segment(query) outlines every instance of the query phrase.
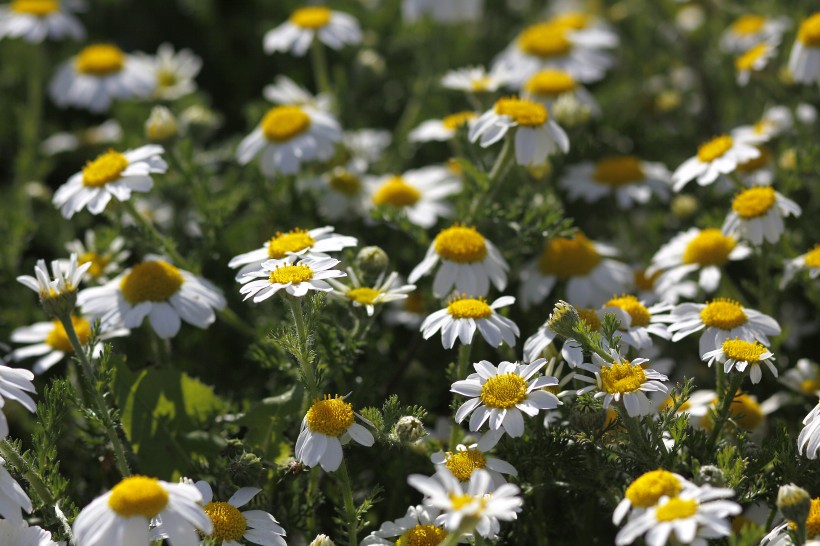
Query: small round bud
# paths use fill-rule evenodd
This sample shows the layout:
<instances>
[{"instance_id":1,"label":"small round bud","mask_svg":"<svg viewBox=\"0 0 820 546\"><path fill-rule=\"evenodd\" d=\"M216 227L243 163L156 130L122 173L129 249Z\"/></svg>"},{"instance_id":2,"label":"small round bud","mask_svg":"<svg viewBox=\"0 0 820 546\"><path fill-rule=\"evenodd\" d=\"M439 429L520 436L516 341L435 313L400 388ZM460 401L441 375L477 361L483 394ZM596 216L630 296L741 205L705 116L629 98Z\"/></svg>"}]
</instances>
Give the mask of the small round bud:
<instances>
[{"instance_id":1,"label":"small round bud","mask_svg":"<svg viewBox=\"0 0 820 546\"><path fill-rule=\"evenodd\" d=\"M413 443L428 435L421 421L416 416L402 416L394 426L392 435L399 441L403 443Z\"/></svg>"},{"instance_id":2,"label":"small round bud","mask_svg":"<svg viewBox=\"0 0 820 546\"><path fill-rule=\"evenodd\" d=\"M176 119L172 112L167 108L163 106L155 106L152 110L148 119L145 123L145 132L147 139L153 142L164 142L178 135L178 124Z\"/></svg>"},{"instance_id":3,"label":"small round bud","mask_svg":"<svg viewBox=\"0 0 820 546\"><path fill-rule=\"evenodd\" d=\"M698 212L699 206L698 200L694 197L690 195L678 195L671 201L671 212L677 217L681 219L686 219Z\"/></svg>"},{"instance_id":4,"label":"small round bud","mask_svg":"<svg viewBox=\"0 0 820 546\"><path fill-rule=\"evenodd\" d=\"M564 93L558 97L552 108L552 113L558 123L567 128L575 127L586 123L590 118L592 113L590 107L582 103L573 93Z\"/></svg>"},{"instance_id":5,"label":"small round bud","mask_svg":"<svg viewBox=\"0 0 820 546\"><path fill-rule=\"evenodd\" d=\"M711 465L703 465L699 470L694 480L698 485L710 485L716 487L723 487L725 479L723 472L717 466Z\"/></svg>"},{"instance_id":6,"label":"small round bud","mask_svg":"<svg viewBox=\"0 0 820 546\"><path fill-rule=\"evenodd\" d=\"M580 323L580 317L576 308L565 301L559 301L555 306L553 311L548 320L548 324L549 328L564 338L572 338L577 336L574 330L576 326Z\"/></svg>"},{"instance_id":7,"label":"small round bud","mask_svg":"<svg viewBox=\"0 0 820 546\"><path fill-rule=\"evenodd\" d=\"M181 122L186 129L195 136L203 137L207 136L221 125L222 120L219 114L204 106L200 105L193 105L182 112L180 116Z\"/></svg>"},{"instance_id":8,"label":"small round bud","mask_svg":"<svg viewBox=\"0 0 820 546\"><path fill-rule=\"evenodd\" d=\"M664 90L658 94L655 99L655 106L658 111L663 112L668 112L679 108L682 102L682 98L679 92L672 90Z\"/></svg>"},{"instance_id":9,"label":"small round bud","mask_svg":"<svg viewBox=\"0 0 820 546\"><path fill-rule=\"evenodd\" d=\"M234 481L240 485L257 483L261 478L265 471L264 463L258 456L252 453L244 452L236 459L232 460L229 468Z\"/></svg>"},{"instance_id":10,"label":"small round bud","mask_svg":"<svg viewBox=\"0 0 820 546\"><path fill-rule=\"evenodd\" d=\"M363 274L367 277L378 277L387 267L389 262L389 258L386 252L378 246L369 246L361 249L357 255L356 260L356 264Z\"/></svg>"},{"instance_id":11,"label":"small round bud","mask_svg":"<svg viewBox=\"0 0 820 546\"><path fill-rule=\"evenodd\" d=\"M334 542L331 538L324 534L320 534L311 542L310 542L309 546L335 546Z\"/></svg>"},{"instance_id":12,"label":"small round bud","mask_svg":"<svg viewBox=\"0 0 820 546\"><path fill-rule=\"evenodd\" d=\"M780 511L788 520L803 524L808 518L811 506L811 498L808 492L804 489L792 483L781 486L778 492L776 504Z\"/></svg>"},{"instance_id":13,"label":"small round bud","mask_svg":"<svg viewBox=\"0 0 820 546\"><path fill-rule=\"evenodd\" d=\"M609 424L607 412L602 409L602 402L590 395L587 394L579 396L571 408L569 419L571 426L587 433L594 433L599 431L604 428Z\"/></svg>"},{"instance_id":14,"label":"small round bud","mask_svg":"<svg viewBox=\"0 0 820 546\"><path fill-rule=\"evenodd\" d=\"M779 158L778 164L783 170L792 171L797 170L798 162L798 157L797 150L793 148L788 148L782 152Z\"/></svg>"}]
</instances>

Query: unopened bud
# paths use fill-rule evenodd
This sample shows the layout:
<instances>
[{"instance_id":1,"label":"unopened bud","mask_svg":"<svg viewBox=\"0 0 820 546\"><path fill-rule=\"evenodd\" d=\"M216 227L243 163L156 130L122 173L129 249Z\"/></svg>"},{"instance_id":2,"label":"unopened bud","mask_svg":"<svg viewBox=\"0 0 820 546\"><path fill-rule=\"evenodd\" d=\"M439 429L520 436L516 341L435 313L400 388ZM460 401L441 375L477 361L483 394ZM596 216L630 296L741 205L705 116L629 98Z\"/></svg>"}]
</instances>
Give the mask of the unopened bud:
<instances>
[{"instance_id":1,"label":"unopened bud","mask_svg":"<svg viewBox=\"0 0 820 546\"><path fill-rule=\"evenodd\" d=\"M725 476L721 469L713 465L706 465L701 466L694 480L699 485L710 485L716 487L723 487L725 480Z\"/></svg>"},{"instance_id":2,"label":"unopened bud","mask_svg":"<svg viewBox=\"0 0 820 546\"><path fill-rule=\"evenodd\" d=\"M358 267L365 276L373 278L378 277L387 267L389 262L389 258L386 252L378 246L369 246L361 249L358 254L356 259L356 263Z\"/></svg>"},{"instance_id":3,"label":"unopened bud","mask_svg":"<svg viewBox=\"0 0 820 546\"><path fill-rule=\"evenodd\" d=\"M555 306L553 311L548 320L548 327L553 331L565 338L572 338L577 337L575 328L580 322L580 317L576 308L568 303L561 300Z\"/></svg>"},{"instance_id":4,"label":"unopened bud","mask_svg":"<svg viewBox=\"0 0 820 546\"><path fill-rule=\"evenodd\" d=\"M400 442L408 444L416 442L427 435L427 433L421 421L416 416L402 416L394 426L393 430L393 434Z\"/></svg>"},{"instance_id":5,"label":"unopened bud","mask_svg":"<svg viewBox=\"0 0 820 546\"><path fill-rule=\"evenodd\" d=\"M792 483L781 486L778 492L776 504L781 513L789 520L802 524L807 520L811 506L811 498L808 492L804 489Z\"/></svg>"},{"instance_id":6,"label":"unopened bud","mask_svg":"<svg viewBox=\"0 0 820 546\"><path fill-rule=\"evenodd\" d=\"M76 289L68 289L60 292L56 292L52 294L40 294L40 302L46 314L50 318L61 318L70 316L76 307L77 295Z\"/></svg>"},{"instance_id":7,"label":"unopened bud","mask_svg":"<svg viewBox=\"0 0 820 546\"><path fill-rule=\"evenodd\" d=\"M554 103L552 109L556 121L564 127L571 128L582 124L588 121L591 116L591 110L589 106L583 103L572 93L563 93Z\"/></svg>"},{"instance_id":8,"label":"unopened bud","mask_svg":"<svg viewBox=\"0 0 820 546\"><path fill-rule=\"evenodd\" d=\"M178 124L176 119L172 112L167 108L163 106L155 106L152 110L148 119L145 124L145 132L147 139L153 142L163 142L175 137L178 133Z\"/></svg>"},{"instance_id":9,"label":"unopened bud","mask_svg":"<svg viewBox=\"0 0 820 546\"><path fill-rule=\"evenodd\" d=\"M335 546L334 542L331 538L324 534L320 534L311 542L310 542L309 546Z\"/></svg>"},{"instance_id":10,"label":"unopened bud","mask_svg":"<svg viewBox=\"0 0 820 546\"><path fill-rule=\"evenodd\" d=\"M671 212L677 217L681 219L686 219L698 212L699 206L698 200L694 197L690 195L678 195L671 201Z\"/></svg>"}]
</instances>

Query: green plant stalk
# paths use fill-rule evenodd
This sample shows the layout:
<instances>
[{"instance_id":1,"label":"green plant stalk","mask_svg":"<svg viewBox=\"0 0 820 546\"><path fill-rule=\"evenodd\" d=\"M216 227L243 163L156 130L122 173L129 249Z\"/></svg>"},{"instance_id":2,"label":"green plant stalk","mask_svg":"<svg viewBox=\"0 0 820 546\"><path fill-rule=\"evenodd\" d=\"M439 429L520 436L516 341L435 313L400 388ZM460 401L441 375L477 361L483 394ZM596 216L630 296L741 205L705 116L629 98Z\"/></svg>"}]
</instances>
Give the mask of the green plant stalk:
<instances>
[{"instance_id":1,"label":"green plant stalk","mask_svg":"<svg viewBox=\"0 0 820 546\"><path fill-rule=\"evenodd\" d=\"M507 172L510 162L513 158L514 147L513 144L513 137L508 133L504 140L502 148L495 162L488 175L488 185L477 192L470 207L468 216L465 221L471 221L483 203L491 201L493 195L500 186L499 181L503 175Z\"/></svg>"},{"instance_id":2,"label":"green plant stalk","mask_svg":"<svg viewBox=\"0 0 820 546\"><path fill-rule=\"evenodd\" d=\"M319 483L320 471L319 467L312 467L309 472L309 478L306 499L309 502L314 502L317 494ZM317 532L316 510L310 510L307 516L307 536L315 536Z\"/></svg>"},{"instance_id":3,"label":"green plant stalk","mask_svg":"<svg viewBox=\"0 0 820 546\"><path fill-rule=\"evenodd\" d=\"M708 439L708 449L713 452L724 426L729 418L730 409L736 393L743 379L743 374L735 373L731 377L727 388L723 391L718 391L719 400L718 403L718 409L713 429Z\"/></svg>"},{"instance_id":4,"label":"green plant stalk","mask_svg":"<svg viewBox=\"0 0 820 546\"><path fill-rule=\"evenodd\" d=\"M335 101L333 92L330 81L329 72L326 55L323 44L315 37L311 46L311 61L315 82L319 91L330 96Z\"/></svg>"},{"instance_id":5,"label":"green plant stalk","mask_svg":"<svg viewBox=\"0 0 820 546\"><path fill-rule=\"evenodd\" d=\"M159 232L153 224L139 213L132 201L128 200L121 202L124 208L134 219L139 224L140 228L154 243L159 245L172 261L178 266L190 271L196 271L196 266L190 263L178 252L174 243L170 239Z\"/></svg>"},{"instance_id":6,"label":"green plant stalk","mask_svg":"<svg viewBox=\"0 0 820 546\"><path fill-rule=\"evenodd\" d=\"M32 488L43 504L50 506L56 506L56 500L46 484L43 481L39 475L34 471L23 457L6 438L0 442L0 452L5 460L9 462L29 482Z\"/></svg>"},{"instance_id":7,"label":"green plant stalk","mask_svg":"<svg viewBox=\"0 0 820 546\"><path fill-rule=\"evenodd\" d=\"M43 79L45 65L44 48L41 44L31 44L29 48L29 62L27 68L27 103L24 115L21 115L19 131L21 147L16 163L17 179L18 185L27 182L37 177L37 153L43 106Z\"/></svg>"},{"instance_id":8,"label":"green plant stalk","mask_svg":"<svg viewBox=\"0 0 820 546\"><path fill-rule=\"evenodd\" d=\"M440 542L438 546L455 546L463 536L474 528L477 522L476 518L472 517L465 517L462 521L461 525L454 531L448 533L447 537L441 542Z\"/></svg>"},{"instance_id":9,"label":"green plant stalk","mask_svg":"<svg viewBox=\"0 0 820 546\"><path fill-rule=\"evenodd\" d=\"M638 448L642 454L647 454L652 451L649 447L646 438L642 433L639 418L634 417L629 415L624 404L623 400L621 400L618 406L618 413L620 418L627 430L627 432L631 440Z\"/></svg>"},{"instance_id":10,"label":"green plant stalk","mask_svg":"<svg viewBox=\"0 0 820 546\"><path fill-rule=\"evenodd\" d=\"M351 483L345 460L343 459L339 468L336 473L342 488L344 508L346 514L348 529L348 540L350 545L354 546L358 544L357 533L358 535L358 522L355 505L353 500L353 496Z\"/></svg>"},{"instance_id":11,"label":"green plant stalk","mask_svg":"<svg viewBox=\"0 0 820 546\"><path fill-rule=\"evenodd\" d=\"M309 355L309 341L305 325L302 310L301 298L286 295L285 298L290 306L299 343L299 354L297 358L299 362L308 391L308 402L312 401L318 394L318 388L315 371Z\"/></svg>"},{"instance_id":12,"label":"green plant stalk","mask_svg":"<svg viewBox=\"0 0 820 546\"><path fill-rule=\"evenodd\" d=\"M468 369L472 344L463 344L459 346L457 366L456 369L456 380L460 380L464 379L467 373ZM457 423L452 423L449 443L449 448L450 452L455 452L458 443L460 432L460 428Z\"/></svg>"}]
</instances>

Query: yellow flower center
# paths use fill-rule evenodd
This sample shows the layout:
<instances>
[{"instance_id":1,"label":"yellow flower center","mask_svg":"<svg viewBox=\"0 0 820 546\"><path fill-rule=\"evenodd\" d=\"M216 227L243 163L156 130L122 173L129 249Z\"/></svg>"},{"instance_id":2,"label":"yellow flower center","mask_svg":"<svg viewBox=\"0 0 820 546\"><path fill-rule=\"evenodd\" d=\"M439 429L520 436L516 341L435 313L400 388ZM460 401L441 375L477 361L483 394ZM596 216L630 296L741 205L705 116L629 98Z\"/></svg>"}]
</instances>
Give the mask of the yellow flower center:
<instances>
[{"instance_id":1,"label":"yellow flower center","mask_svg":"<svg viewBox=\"0 0 820 546\"><path fill-rule=\"evenodd\" d=\"M518 38L518 45L521 50L530 55L542 58L550 58L564 56L570 52L572 45L567 36L570 27L568 27L547 22L534 25L529 27L522 32Z\"/></svg>"},{"instance_id":2,"label":"yellow flower center","mask_svg":"<svg viewBox=\"0 0 820 546\"><path fill-rule=\"evenodd\" d=\"M810 503L810 511L806 521L806 537L809 539L816 539L820 534L820 498L813 498Z\"/></svg>"},{"instance_id":3,"label":"yellow flower center","mask_svg":"<svg viewBox=\"0 0 820 546\"><path fill-rule=\"evenodd\" d=\"M589 308L576 308L577 311L581 320L586 323L589 328L594 331L599 331L602 325L600 318L595 309Z\"/></svg>"},{"instance_id":4,"label":"yellow flower center","mask_svg":"<svg viewBox=\"0 0 820 546\"><path fill-rule=\"evenodd\" d=\"M539 269L543 275L554 275L563 280L573 277L588 275L599 263L601 258L592 242L582 233L577 233L573 239L560 237L551 239L547 244L539 259L538 264Z\"/></svg>"},{"instance_id":5,"label":"yellow flower center","mask_svg":"<svg viewBox=\"0 0 820 546\"><path fill-rule=\"evenodd\" d=\"M740 17L733 22L730 28L732 32L742 35L750 35L758 33L763 27L766 21L766 18L762 16L754 14L747 14Z\"/></svg>"},{"instance_id":6,"label":"yellow flower center","mask_svg":"<svg viewBox=\"0 0 820 546\"><path fill-rule=\"evenodd\" d=\"M102 255L92 252L85 252L78 259L78 264L83 265L90 262L92 264L87 271L90 276L97 277L103 274L105 269L112 261L111 257Z\"/></svg>"},{"instance_id":7,"label":"yellow flower center","mask_svg":"<svg viewBox=\"0 0 820 546\"><path fill-rule=\"evenodd\" d=\"M376 300L382 293L381 291L367 287L357 287L349 290L346 295L349 300L365 305L373 305L376 301Z\"/></svg>"},{"instance_id":8,"label":"yellow flower center","mask_svg":"<svg viewBox=\"0 0 820 546\"><path fill-rule=\"evenodd\" d=\"M372 198L373 203L378 206L385 205L390 205L396 207L405 207L414 205L419 201L422 195L418 189L408 183L400 176L393 176L380 186L374 194Z\"/></svg>"},{"instance_id":9,"label":"yellow flower center","mask_svg":"<svg viewBox=\"0 0 820 546\"><path fill-rule=\"evenodd\" d=\"M659 270L655 272L651 275L647 275L645 268L634 271L633 277L636 288L640 291L653 291L655 282L663 272Z\"/></svg>"},{"instance_id":10,"label":"yellow flower center","mask_svg":"<svg viewBox=\"0 0 820 546\"><path fill-rule=\"evenodd\" d=\"M307 29L315 30L326 26L330 21L332 13L328 8L317 6L312 7L306 7L295 10L290 17L290 21L297 26Z\"/></svg>"},{"instance_id":11,"label":"yellow flower center","mask_svg":"<svg viewBox=\"0 0 820 546\"><path fill-rule=\"evenodd\" d=\"M748 219L759 217L765 215L774 205L776 201L776 197L775 190L769 186L761 186L743 190L736 195L732 204L732 208L741 218Z\"/></svg>"},{"instance_id":12,"label":"yellow flower center","mask_svg":"<svg viewBox=\"0 0 820 546\"><path fill-rule=\"evenodd\" d=\"M484 238L475 228L456 225L441 231L434 240L434 248L437 254L443 259L459 263L472 263L481 262L485 259L487 252L487 246Z\"/></svg>"},{"instance_id":13,"label":"yellow flower center","mask_svg":"<svg viewBox=\"0 0 820 546\"><path fill-rule=\"evenodd\" d=\"M479 469L484 469L486 466L486 459L481 451L477 449L471 449L464 451L459 451L454 453L448 452L446 455L445 467L460 481L464 482L469 480L474 470Z\"/></svg>"},{"instance_id":14,"label":"yellow flower center","mask_svg":"<svg viewBox=\"0 0 820 546\"><path fill-rule=\"evenodd\" d=\"M432 525L427 525L419 524L404 532L395 542L395 546L436 546L442 542L446 537L447 533L443 528Z\"/></svg>"},{"instance_id":15,"label":"yellow flower center","mask_svg":"<svg viewBox=\"0 0 820 546\"><path fill-rule=\"evenodd\" d=\"M42 17L52 14L60 9L60 4L59 0L13 0L10 7L12 12L27 14Z\"/></svg>"},{"instance_id":16,"label":"yellow flower center","mask_svg":"<svg viewBox=\"0 0 820 546\"><path fill-rule=\"evenodd\" d=\"M732 418L738 425L747 430L754 430L764 420L765 416L759 404L747 395L743 394L735 397L730 407L730 411Z\"/></svg>"},{"instance_id":17,"label":"yellow flower center","mask_svg":"<svg viewBox=\"0 0 820 546\"><path fill-rule=\"evenodd\" d=\"M586 28L589 23L589 17L587 14L580 12L574 12L570 11L556 16L549 20L548 22L558 26L562 26L574 30L580 30Z\"/></svg>"},{"instance_id":18,"label":"yellow flower center","mask_svg":"<svg viewBox=\"0 0 820 546\"><path fill-rule=\"evenodd\" d=\"M646 375L644 369L639 365L634 365L627 361L622 362L613 362L611 366L603 366L599 372L601 380L601 387L604 392L611 394L619 393L621 394L630 393L639 390L646 380Z\"/></svg>"},{"instance_id":19,"label":"yellow flower center","mask_svg":"<svg viewBox=\"0 0 820 546\"><path fill-rule=\"evenodd\" d=\"M729 261L729 255L736 246L736 242L734 238L730 236L724 236L719 229L710 228L703 230L688 243L684 251L682 259L683 263L688 264L697 264L701 266L723 265Z\"/></svg>"},{"instance_id":20,"label":"yellow flower center","mask_svg":"<svg viewBox=\"0 0 820 546\"><path fill-rule=\"evenodd\" d=\"M120 283L120 289L126 301L133 305L148 301L157 302L166 301L179 290L184 281L179 269L163 261L148 261L136 265L124 276Z\"/></svg>"},{"instance_id":21,"label":"yellow flower center","mask_svg":"<svg viewBox=\"0 0 820 546\"><path fill-rule=\"evenodd\" d=\"M278 267L271 271L269 278L269 282L273 284L289 284L287 283L298 284L313 279L313 270L307 265L285 265L287 266Z\"/></svg>"},{"instance_id":22,"label":"yellow flower center","mask_svg":"<svg viewBox=\"0 0 820 546\"><path fill-rule=\"evenodd\" d=\"M807 394L813 394L820 390L820 379L816 378L809 378L801 381L800 387L801 391Z\"/></svg>"},{"instance_id":23,"label":"yellow flower center","mask_svg":"<svg viewBox=\"0 0 820 546\"><path fill-rule=\"evenodd\" d=\"M347 196L355 196L360 193L362 185L359 177L345 170L339 170L332 173L329 180L329 184L332 189Z\"/></svg>"},{"instance_id":24,"label":"yellow flower center","mask_svg":"<svg viewBox=\"0 0 820 546\"><path fill-rule=\"evenodd\" d=\"M308 231L298 228L285 233L277 232L275 236L268 241L268 256L272 259L281 259L285 257L290 253L295 253L311 247L316 243L315 239L310 235Z\"/></svg>"},{"instance_id":25,"label":"yellow flower center","mask_svg":"<svg viewBox=\"0 0 820 546\"><path fill-rule=\"evenodd\" d=\"M648 508L655 505L661 497L665 496L669 497L673 497L680 493L682 486L679 479L672 473L662 469L658 469L645 473L632 482L625 492L625 497L629 500L633 507L644 508Z\"/></svg>"},{"instance_id":26,"label":"yellow flower center","mask_svg":"<svg viewBox=\"0 0 820 546\"><path fill-rule=\"evenodd\" d=\"M83 176L82 181L84 186L91 187L101 187L106 185L119 179L123 171L128 167L129 163L124 155L114 150L110 150L102 154L92 161L87 162L82 170Z\"/></svg>"},{"instance_id":27,"label":"yellow flower center","mask_svg":"<svg viewBox=\"0 0 820 546\"><path fill-rule=\"evenodd\" d=\"M452 114L444 117L442 121L445 128L453 131L464 125L469 121L476 118L476 114L471 111L465 111Z\"/></svg>"},{"instance_id":28,"label":"yellow flower center","mask_svg":"<svg viewBox=\"0 0 820 546\"><path fill-rule=\"evenodd\" d=\"M65 353L73 353L73 348L69 340L65 329L63 325L59 320L54 320L52 329L47 336L45 343L57 351ZM83 346L87 343L91 333L91 327L89 321L72 315L71 320L79 341Z\"/></svg>"},{"instance_id":29,"label":"yellow flower center","mask_svg":"<svg viewBox=\"0 0 820 546\"><path fill-rule=\"evenodd\" d=\"M171 70L159 70L157 73L157 83L160 88L169 88L174 86L178 83L179 79L176 73Z\"/></svg>"},{"instance_id":30,"label":"yellow flower center","mask_svg":"<svg viewBox=\"0 0 820 546\"><path fill-rule=\"evenodd\" d=\"M157 479L143 476L133 476L122 479L111 491L108 501L109 507L119 515L128 518L136 516L141 516L149 519L158 515L167 505L169 498L169 494L159 483Z\"/></svg>"},{"instance_id":31,"label":"yellow flower center","mask_svg":"<svg viewBox=\"0 0 820 546\"><path fill-rule=\"evenodd\" d=\"M737 361L743 361L751 363L759 362L761 355L767 352L767 348L758 342L753 343L737 339L732 340L725 340L722 345L722 349L725 356L729 359Z\"/></svg>"},{"instance_id":32,"label":"yellow flower center","mask_svg":"<svg viewBox=\"0 0 820 546\"><path fill-rule=\"evenodd\" d=\"M476 500L475 498L468 494L457 495L452 493L449 496L453 510L460 510L467 506Z\"/></svg>"},{"instance_id":33,"label":"yellow flower center","mask_svg":"<svg viewBox=\"0 0 820 546\"><path fill-rule=\"evenodd\" d=\"M472 298L463 297L453 299L448 305L447 311L454 319L481 319L490 317L492 314L492 309L483 298Z\"/></svg>"},{"instance_id":34,"label":"yellow flower center","mask_svg":"<svg viewBox=\"0 0 820 546\"><path fill-rule=\"evenodd\" d=\"M490 377L482 387L480 398L483 404L488 407L498 409L509 409L514 407L527 398L527 390L528 386L525 380L519 375L515 373L507 373Z\"/></svg>"},{"instance_id":35,"label":"yellow flower center","mask_svg":"<svg viewBox=\"0 0 820 546\"><path fill-rule=\"evenodd\" d=\"M772 154L770 150L763 146L756 146L760 153L758 157L749 160L738 165L737 170L741 172L748 173L754 172L767 166L771 160Z\"/></svg>"},{"instance_id":36,"label":"yellow flower center","mask_svg":"<svg viewBox=\"0 0 820 546\"><path fill-rule=\"evenodd\" d=\"M263 134L268 141L275 142L285 142L307 131L311 125L311 120L310 116L297 106L277 106L270 109L265 115L261 123L261 127Z\"/></svg>"},{"instance_id":37,"label":"yellow flower center","mask_svg":"<svg viewBox=\"0 0 820 546\"><path fill-rule=\"evenodd\" d=\"M238 541L244 534L247 528L247 524L246 519L237 508L226 502L210 502L203 507L203 509L213 523L213 533L209 536L218 541Z\"/></svg>"},{"instance_id":38,"label":"yellow flower center","mask_svg":"<svg viewBox=\"0 0 820 546\"><path fill-rule=\"evenodd\" d=\"M118 47L108 44L98 44L89 46L82 50L75 58L75 69L80 73L98 77L107 76L119 72L123 69L125 61L125 55Z\"/></svg>"},{"instance_id":39,"label":"yellow flower center","mask_svg":"<svg viewBox=\"0 0 820 546\"><path fill-rule=\"evenodd\" d=\"M810 268L820 268L820 245L816 245L813 249L806 254L804 260L805 265Z\"/></svg>"},{"instance_id":40,"label":"yellow flower center","mask_svg":"<svg viewBox=\"0 0 820 546\"><path fill-rule=\"evenodd\" d=\"M311 432L321 433L327 436L336 437L340 436L345 433L350 426L354 423L354 413L352 408L352 404L344 402L343 398L337 395L331 398L329 395L325 395L323 400L316 400L308 411L306 417L307 425Z\"/></svg>"},{"instance_id":41,"label":"yellow flower center","mask_svg":"<svg viewBox=\"0 0 820 546\"><path fill-rule=\"evenodd\" d=\"M725 298L719 298L708 303L700 313L700 318L706 326L726 330L730 330L746 323L748 318L740 303L737 301Z\"/></svg>"},{"instance_id":42,"label":"yellow flower center","mask_svg":"<svg viewBox=\"0 0 820 546\"><path fill-rule=\"evenodd\" d=\"M651 318L651 314L647 308L634 296L630 295L624 295L610 299L603 307L616 307L625 311L631 316L631 327L639 327L648 326Z\"/></svg>"},{"instance_id":43,"label":"yellow flower center","mask_svg":"<svg viewBox=\"0 0 820 546\"><path fill-rule=\"evenodd\" d=\"M640 161L637 157L631 156L619 156L602 159L598 161L595 166L593 177L597 182L614 187L618 187L636 183L643 181L645 177Z\"/></svg>"},{"instance_id":44,"label":"yellow flower center","mask_svg":"<svg viewBox=\"0 0 820 546\"><path fill-rule=\"evenodd\" d=\"M575 89L577 85L575 79L568 73L562 70L550 69L546 69L535 74L525 85L525 90L532 94L544 96L557 96Z\"/></svg>"},{"instance_id":45,"label":"yellow flower center","mask_svg":"<svg viewBox=\"0 0 820 546\"><path fill-rule=\"evenodd\" d=\"M764 56L768 52L769 48L765 43L761 43L754 46L745 52L736 59L735 63L737 71L747 71L752 70L756 62Z\"/></svg>"},{"instance_id":46,"label":"yellow flower center","mask_svg":"<svg viewBox=\"0 0 820 546\"><path fill-rule=\"evenodd\" d=\"M525 99L513 97L499 99L495 105L495 110L497 114L507 116L519 125L529 127L538 127L543 125L548 119L548 114L546 108L541 104Z\"/></svg>"},{"instance_id":47,"label":"yellow flower center","mask_svg":"<svg viewBox=\"0 0 820 546\"><path fill-rule=\"evenodd\" d=\"M727 135L722 135L712 139L708 142L701 145L698 149L697 158L704 163L709 163L721 157L731 149L734 143L732 138Z\"/></svg>"},{"instance_id":48,"label":"yellow flower center","mask_svg":"<svg viewBox=\"0 0 820 546\"><path fill-rule=\"evenodd\" d=\"M672 520L689 518L697 513L698 503L694 500L676 498L671 499L664 505L657 509L656 514L657 521L672 521Z\"/></svg>"},{"instance_id":49,"label":"yellow flower center","mask_svg":"<svg viewBox=\"0 0 820 546\"><path fill-rule=\"evenodd\" d=\"M797 39L806 46L816 48L820 47L820 11L812 15L801 23L799 30Z\"/></svg>"},{"instance_id":50,"label":"yellow flower center","mask_svg":"<svg viewBox=\"0 0 820 546\"><path fill-rule=\"evenodd\" d=\"M493 80L488 76L483 76L483 77L473 80L471 84L472 91L477 93L482 92L486 92Z\"/></svg>"}]
</instances>

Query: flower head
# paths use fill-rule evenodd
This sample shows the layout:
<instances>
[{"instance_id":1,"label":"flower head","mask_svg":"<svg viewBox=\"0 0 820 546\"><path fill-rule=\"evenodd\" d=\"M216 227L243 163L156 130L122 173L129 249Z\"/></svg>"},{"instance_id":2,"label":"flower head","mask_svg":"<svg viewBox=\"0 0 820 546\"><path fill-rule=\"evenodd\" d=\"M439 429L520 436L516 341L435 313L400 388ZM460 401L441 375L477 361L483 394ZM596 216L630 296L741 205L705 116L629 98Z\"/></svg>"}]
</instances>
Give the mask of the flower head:
<instances>
[{"instance_id":1,"label":"flower head","mask_svg":"<svg viewBox=\"0 0 820 546\"><path fill-rule=\"evenodd\" d=\"M368 429L355 422L355 417L372 426L369 422L354 412L352 404L345 402L342 397L325 395L324 399L318 399L313 402L302 422L301 430L296 444L295 453L296 458L309 467L320 465L327 472L336 471L343 460L342 444L348 442L351 438L360 444L368 447L373 445L374 437Z\"/></svg>"},{"instance_id":2,"label":"flower head","mask_svg":"<svg viewBox=\"0 0 820 546\"><path fill-rule=\"evenodd\" d=\"M329 47L337 50L346 45L354 45L360 43L362 39L362 34L357 20L349 14L331 10L323 6L309 6L296 9L291 15L288 21L269 31L264 38L264 48L267 54L278 52L289 52L296 56L303 56L316 38Z\"/></svg>"},{"instance_id":3,"label":"flower head","mask_svg":"<svg viewBox=\"0 0 820 546\"><path fill-rule=\"evenodd\" d=\"M282 290L295 297L304 297L310 289L325 292L331 292L332 288L327 279L347 276L344 272L333 269L340 261L329 257L306 256L301 258L297 255L290 255L283 259L273 259L262 262L260 270L245 274L239 282L243 283L240 289L240 293L245 295L245 300L252 298L254 303L258 303L267 299Z\"/></svg>"},{"instance_id":4,"label":"flower head","mask_svg":"<svg viewBox=\"0 0 820 546\"><path fill-rule=\"evenodd\" d=\"M518 327L513 321L495 312L498 309L515 303L515 298L508 296L501 297L489 304L482 298L477 298L463 295L451 298L446 308L435 312L428 316L421 325L421 330L424 338L428 339L440 330L442 334L442 344L445 349L451 349L458 338L463 345L471 344L476 328L485 340L493 347L498 347L502 342L506 342L509 346L514 346L517 338L520 334Z\"/></svg>"}]
</instances>

